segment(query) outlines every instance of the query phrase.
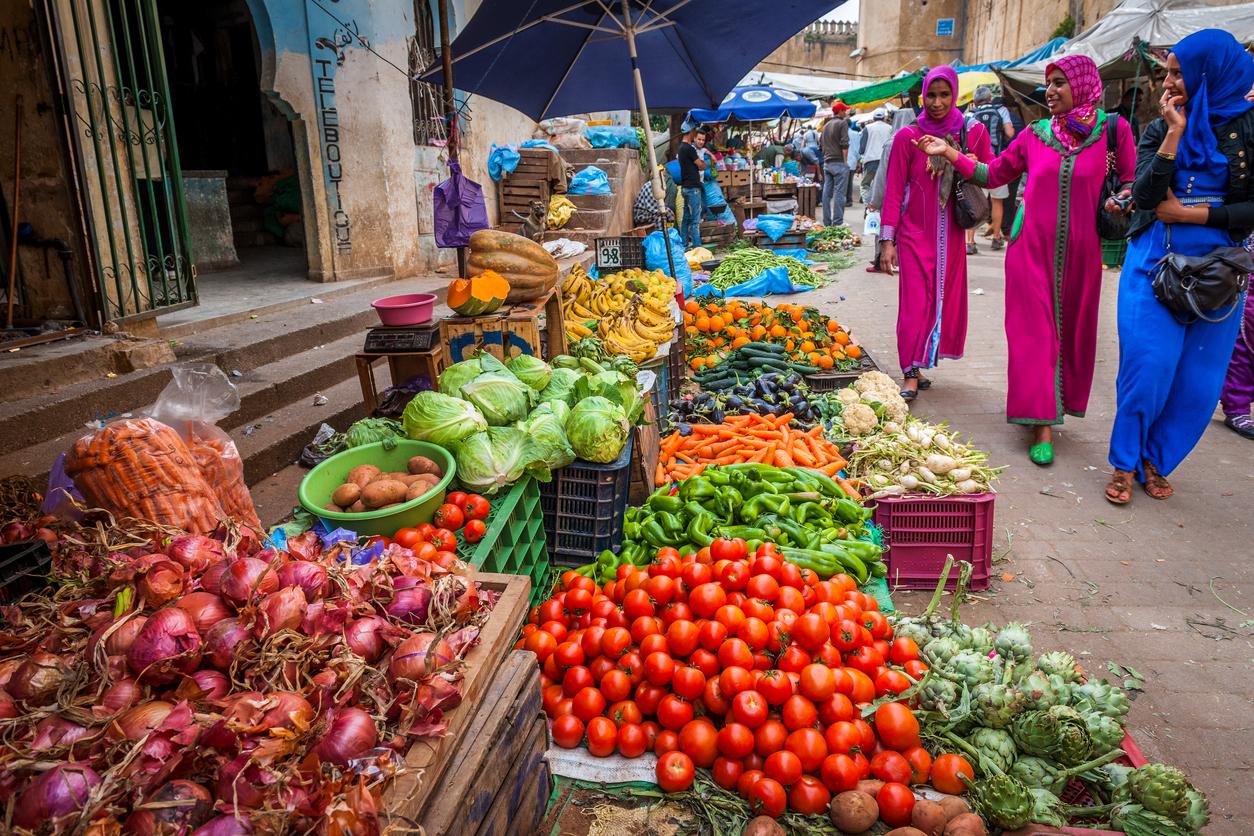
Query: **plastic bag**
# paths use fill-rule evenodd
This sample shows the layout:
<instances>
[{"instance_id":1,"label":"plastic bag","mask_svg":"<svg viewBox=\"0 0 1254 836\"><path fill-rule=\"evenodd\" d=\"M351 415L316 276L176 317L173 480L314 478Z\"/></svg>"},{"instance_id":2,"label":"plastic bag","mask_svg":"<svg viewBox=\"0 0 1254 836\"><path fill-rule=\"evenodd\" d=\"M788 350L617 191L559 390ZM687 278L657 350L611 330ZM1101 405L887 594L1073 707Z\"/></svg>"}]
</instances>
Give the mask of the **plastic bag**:
<instances>
[{"instance_id":1,"label":"plastic bag","mask_svg":"<svg viewBox=\"0 0 1254 836\"><path fill-rule=\"evenodd\" d=\"M565 195L551 195L546 218L546 227L551 230L563 228L575 212L577 207Z\"/></svg>"},{"instance_id":2,"label":"plastic bag","mask_svg":"<svg viewBox=\"0 0 1254 836\"><path fill-rule=\"evenodd\" d=\"M867 213L864 222L864 228L863 235L867 237L878 236L881 224L881 216L879 211L871 211Z\"/></svg>"},{"instance_id":3,"label":"plastic bag","mask_svg":"<svg viewBox=\"0 0 1254 836\"><path fill-rule=\"evenodd\" d=\"M520 154L513 145L499 146L492 144L488 159L488 171L492 181L499 181L505 176L512 173L517 167L520 160Z\"/></svg>"},{"instance_id":4,"label":"plastic bag","mask_svg":"<svg viewBox=\"0 0 1254 836\"><path fill-rule=\"evenodd\" d=\"M459 164L454 161L449 163L450 177L438 185L433 190L434 235L437 246L443 248L468 247L471 233L490 227L482 187L462 174Z\"/></svg>"},{"instance_id":5,"label":"plastic bag","mask_svg":"<svg viewBox=\"0 0 1254 836\"><path fill-rule=\"evenodd\" d=\"M573 175L567 193L574 195L607 195L611 194L608 176L603 170L595 166L589 166Z\"/></svg>"},{"instance_id":6,"label":"plastic bag","mask_svg":"<svg viewBox=\"0 0 1254 836\"><path fill-rule=\"evenodd\" d=\"M789 278L786 267L779 266L766 269L756 277L733 287L720 291L707 283L697 288L695 294L696 298L713 297L764 296L775 294L786 294L812 290L811 286L794 285Z\"/></svg>"},{"instance_id":7,"label":"plastic bag","mask_svg":"<svg viewBox=\"0 0 1254 836\"><path fill-rule=\"evenodd\" d=\"M756 229L764 234L772 242L776 241L791 229L794 221L794 215L781 215L764 214L756 216Z\"/></svg>"},{"instance_id":8,"label":"plastic bag","mask_svg":"<svg viewBox=\"0 0 1254 836\"><path fill-rule=\"evenodd\" d=\"M65 472L66 453L62 453L56 459L50 471L47 487L41 507L41 512L46 515L53 515L78 520L83 516L74 503L82 503L85 499L75 486L73 481Z\"/></svg>"},{"instance_id":9,"label":"plastic bag","mask_svg":"<svg viewBox=\"0 0 1254 836\"><path fill-rule=\"evenodd\" d=\"M727 204L724 194L716 181L708 181L703 184L704 199L707 210L707 216L725 225L736 223L735 215Z\"/></svg>"},{"instance_id":10,"label":"plastic bag","mask_svg":"<svg viewBox=\"0 0 1254 836\"><path fill-rule=\"evenodd\" d=\"M645 266L645 270L659 270L674 277L679 283L685 296L690 295L692 290L692 272L684 255L684 247L678 229L668 226L667 231L671 246L671 256L674 263L675 273L671 274L663 231L657 230L644 237L643 243Z\"/></svg>"},{"instance_id":11,"label":"plastic bag","mask_svg":"<svg viewBox=\"0 0 1254 836\"><path fill-rule=\"evenodd\" d=\"M187 445L205 480L214 491L226 515L261 532L261 526L244 478L242 459L234 442L228 434L215 425L240 407L239 392L222 371L214 364L194 363L175 366L172 370L173 380L162 392L149 412L150 417L176 430Z\"/></svg>"},{"instance_id":12,"label":"plastic bag","mask_svg":"<svg viewBox=\"0 0 1254 836\"><path fill-rule=\"evenodd\" d=\"M544 148L555 152L559 151L556 147L546 140L542 139L529 139L520 144L520 149L533 148Z\"/></svg>"},{"instance_id":13,"label":"plastic bag","mask_svg":"<svg viewBox=\"0 0 1254 836\"><path fill-rule=\"evenodd\" d=\"M633 148L639 148L638 137L635 128L628 126L614 126L590 126L583 129L583 134L589 141L593 148L618 148L622 147Z\"/></svg>"}]
</instances>

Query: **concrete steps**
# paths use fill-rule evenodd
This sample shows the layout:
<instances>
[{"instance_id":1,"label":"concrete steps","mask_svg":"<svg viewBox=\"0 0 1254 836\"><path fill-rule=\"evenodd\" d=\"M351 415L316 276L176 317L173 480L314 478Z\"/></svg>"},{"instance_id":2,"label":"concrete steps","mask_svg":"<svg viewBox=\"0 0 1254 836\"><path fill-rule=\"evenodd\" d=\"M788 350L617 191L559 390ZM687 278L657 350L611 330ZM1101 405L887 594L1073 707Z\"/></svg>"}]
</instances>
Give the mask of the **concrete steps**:
<instances>
[{"instance_id":1,"label":"concrete steps","mask_svg":"<svg viewBox=\"0 0 1254 836\"><path fill-rule=\"evenodd\" d=\"M565 149L560 152L564 160L578 171L593 165L605 172L610 182L611 195L567 195L577 209L564 229L544 233L544 241L563 237L584 242L591 246L596 238L623 234L631 228L631 207L642 181L637 153L632 149Z\"/></svg>"}]
</instances>

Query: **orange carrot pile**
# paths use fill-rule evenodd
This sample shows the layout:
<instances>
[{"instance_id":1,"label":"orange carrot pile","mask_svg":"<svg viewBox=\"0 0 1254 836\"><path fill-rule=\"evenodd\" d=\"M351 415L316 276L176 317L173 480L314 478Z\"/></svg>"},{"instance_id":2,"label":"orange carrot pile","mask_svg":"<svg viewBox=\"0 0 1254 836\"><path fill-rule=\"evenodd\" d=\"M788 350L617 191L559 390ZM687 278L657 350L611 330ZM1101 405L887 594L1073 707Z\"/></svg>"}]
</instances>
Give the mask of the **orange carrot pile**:
<instances>
[{"instance_id":1,"label":"orange carrot pile","mask_svg":"<svg viewBox=\"0 0 1254 836\"><path fill-rule=\"evenodd\" d=\"M701 474L707 466L746 463L759 463L783 467L796 465L816 469L832 477L847 464L836 446L823 438L821 425L805 431L793 430L788 426L794 414L786 413L777 417L754 414L728 417L722 424L693 424L691 434L683 437L677 431L662 440L655 481L658 486Z\"/></svg>"}]
</instances>

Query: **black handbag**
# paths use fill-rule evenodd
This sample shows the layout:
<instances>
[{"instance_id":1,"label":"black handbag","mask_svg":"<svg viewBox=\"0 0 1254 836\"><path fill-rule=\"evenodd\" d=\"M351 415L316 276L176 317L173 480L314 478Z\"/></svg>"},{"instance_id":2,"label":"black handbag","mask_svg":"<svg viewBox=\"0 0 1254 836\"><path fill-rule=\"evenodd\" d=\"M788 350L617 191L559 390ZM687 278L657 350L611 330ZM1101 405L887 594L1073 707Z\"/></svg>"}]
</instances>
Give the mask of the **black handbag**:
<instances>
[{"instance_id":1,"label":"black handbag","mask_svg":"<svg viewBox=\"0 0 1254 836\"><path fill-rule=\"evenodd\" d=\"M1243 295L1247 288L1250 274L1254 272L1254 259L1243 246L1220 247L1203 256L1186 256L1170 251L1170 225L1167 225L1166 236L1167 253L1156 264L1152 277L1152 289L1157 300L1164 305L1179 319L1188 322L1198 319L1213 323L1223 322L1241 306Z\"/></svg>"},{"instance_id":2,"label":"black handbag","mask_svg":"<svg viewBox=\"0 0 1254 836\"><path fill-rule=\"evenodd\" d=\"M1105 133L1107 142L1106 173L1098 203L1097 230L1100 238L1113 241L1127 239L1131 224L1131 212L1121 213L1113 213L1106 210L1105 205L1108 199L1118 194L1122 185L1119 179L1117 167L1117 129L1118 115L1108 114Z\"/></svg>"},{"instance_id":3,"label":"black handbag","mask_svg":"<svg viewBox=\"0 0 1254 836\"><path fill-rule=\"evenodd\" d=\"M955 205L955 219L959 227L966 229L974 228L991 217L991 202L984 190L974 184L959 177L954 173L953 193ZM965 155L967 151L965 120L960 133L960 151Z\"/></svg>"}]
</instances>

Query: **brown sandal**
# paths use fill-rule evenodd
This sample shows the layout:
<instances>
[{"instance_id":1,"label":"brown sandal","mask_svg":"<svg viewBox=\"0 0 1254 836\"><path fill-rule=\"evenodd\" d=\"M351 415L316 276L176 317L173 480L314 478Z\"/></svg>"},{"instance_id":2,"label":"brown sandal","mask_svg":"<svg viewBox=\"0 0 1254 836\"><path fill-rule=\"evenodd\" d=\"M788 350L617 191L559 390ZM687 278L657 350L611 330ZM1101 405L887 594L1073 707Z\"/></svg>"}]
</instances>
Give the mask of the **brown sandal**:
<instances>
[{"instance_id":1,"label":"brown sandal","mask_svg":"<svg viewBox=\"0 0 1254 836\"><path fill-rule=\"evenodd\" d=\"M1166 500L1174 494L1174 490L1165 477L1160 474L1152 463L1147 460L1143 460L1143 468L1145 476L1144 490L1148 495L1157 500Z\"/></svg>"},{"instance_id":2,"label":"brown sandal","mask_svg":"<svg viewBox=\"0 0 1254 836\"><path fill-rule=\"evenodd\" d=\"M1129 471L1115 469L1110 481L1105 490L1105 498L1114 505L1126 505L1131 501L1132 495L1133 474Z\"/></svg>"}]
</instances>

